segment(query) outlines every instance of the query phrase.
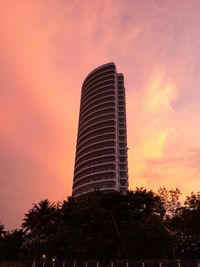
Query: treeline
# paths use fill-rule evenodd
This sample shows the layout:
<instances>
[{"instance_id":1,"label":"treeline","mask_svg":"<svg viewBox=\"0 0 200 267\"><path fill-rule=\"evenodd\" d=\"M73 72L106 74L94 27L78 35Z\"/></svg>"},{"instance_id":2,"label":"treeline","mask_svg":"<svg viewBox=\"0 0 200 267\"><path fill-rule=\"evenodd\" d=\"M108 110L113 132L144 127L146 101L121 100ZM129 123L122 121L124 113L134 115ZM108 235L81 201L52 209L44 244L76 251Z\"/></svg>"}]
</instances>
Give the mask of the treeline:
<instances>
[{"instance_id":1,"label":"treeline","mask_svg":"<svg viewBox=\"0 0 200 267\"><path fill-rule=\"evenodd\" d=\"M200 193L190 195L186 197L185 203L181 205L179 201L180 192L178 189L172 190L168 190L164 187L159 189L158 193L141 188L125 193L112 192L104 194L100 192L94 192L75 199L70 196L67 201L58 204L51 203L46 199L33 206L25 215L21 229L6 232L4 226L0 223L0 260L27 260L40 259L45 256L48 259L56 258L59 259L98 259L103 262L107 262L111 259L167 259L200 258Z\"/></svg>"}]
</instances>

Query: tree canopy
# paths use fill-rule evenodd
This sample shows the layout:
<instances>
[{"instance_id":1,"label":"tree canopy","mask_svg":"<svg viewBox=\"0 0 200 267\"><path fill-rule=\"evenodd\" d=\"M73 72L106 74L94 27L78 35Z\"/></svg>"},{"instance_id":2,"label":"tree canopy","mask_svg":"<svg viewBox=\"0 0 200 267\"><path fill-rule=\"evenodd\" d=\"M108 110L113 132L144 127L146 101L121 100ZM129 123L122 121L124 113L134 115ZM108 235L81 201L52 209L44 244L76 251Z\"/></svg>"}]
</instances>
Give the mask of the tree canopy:
<instances>
[{"instance_id":1,"label":"tree canopy","mask_svg":"<svg viewBox=\"0 0 200 267\"><path fill-rule=\"evenodd\" d=\"M50 203L48 199L43 200L36 204L25 214L21 229L8 232L6 232L3 224L0 224L0 250L1 260L32 259L36 258L40 260L44 253L48 258L67 259L98 259L103 262L107 262L111 259L152 259L161 258L165 259L174 258L200 258L200 193L191 193L191 195L186 197L185 203L182 206L179 201L180 192L178 189L172 190L168 190L164 187L159 189L158 193L142 188L137 188L136 190L123 193L116 192L104 193L98 191L75 198L71 197L61 203Z\"/></svg>"}]
</instances>

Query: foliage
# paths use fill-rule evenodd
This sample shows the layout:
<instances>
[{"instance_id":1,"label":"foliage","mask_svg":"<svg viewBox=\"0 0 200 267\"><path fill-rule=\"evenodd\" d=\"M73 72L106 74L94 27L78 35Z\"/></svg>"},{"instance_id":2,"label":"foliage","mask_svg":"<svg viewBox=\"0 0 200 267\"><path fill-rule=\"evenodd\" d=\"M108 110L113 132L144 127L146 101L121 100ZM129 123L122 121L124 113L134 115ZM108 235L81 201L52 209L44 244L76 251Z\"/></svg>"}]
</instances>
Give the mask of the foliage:
<instances>
[{"instance_id":1,"label":"foliage","mask_svg":"<svg viewBox=\"0 0 200 267\"><path fill-rule=\"evenodd\" d=\"M186 197L185 205L182 208L179 214L173 217L170 223L171 225L171 229L173 230L174 234L174 240L177 252L178 257L181 258L185 257L186 258L199 258L200 256L200 196L199 192L195 195L192 191L191 195Z\"/></svg>"},{"instance_id":2,"label":"foliage","mask_svg":"<svg viewBox=\"0 0 200 267\"><path fill-rule=\"evenodd\" d=\"M191 194L191 195L186 197L185 206L187 209L192 210L200 211L200 192L196 192L198 193L196 195L193 191Z\"/></svg>"},{"instance_id":3,"label":"foliage","mask_svg":"<svg viewBox=\"0 0 200 267\"><path fill-rule=\"evenodd\" d=\"M22 223L22 227L24 230L25 234L23 242L23 248L29 250L29 257L36 257L39 255L46 254L50 256L54 250L54 247L56 242L55 238L55 234L57 230L57 226L60 220L59 211L59 206L57 206L53 203L51 203L46 199L41 201L38 204L34 204L32 209L31 209L26 213Z\"/></svg>"},{"instance_id":4,"label":"foliage","mask_svg":"<svg viewBox=\"0 0 200 267\"><path fill-rule=\"evenodd\" d=\"M6 232L5 229L4 225L0 223L0 238L1 240L4 236Z\"/></svg>"},{"instance_id":5,"label":"foliage","mask_svg":"<svg viewBox=\"0 0 200 267\"><path fill-rule=\"evenodd\" d=\"M143 188L138 188L134 191L128 191L126 194L117 192L104 193L100 192L95 192L81 196L77 198L69 197L67 200L57 204L51 203L46 199L41 201L33 206L25 215L23 220L22 229L9 232L5 232L4 225L0 224L0 254L4 260L41 258L44 253L48 258L67 259L98 259L105 263L109 262L110 259L166 258L200 258L200 194L191 193L186 199L185 203L181 206L179 201L180 191L177 189L168 190L164 187L159 189L159 194Z\"/></svg>"},{"instance_id":6,"label":"foliage","mask_svg":"<svg viewBox=\"0 0 200 267\"><path fill-rule=\"evenodd\" d=\"M166 218L171 218L175 216L179 211L181 207L180 201L179 200L181 192L180 191L178 188L167 190L166 187L160 187L158 191L158 193L160 197L163 202L166 212L165 214Z\"/></svg>"},{"instance_id":7,"label":"foliage","mask_svg":"<svg viewBox=\"0 0 200 267\"><path fill-rule=\"evenodd\" d=\"M1 239L0 252L0 260L13 260L22 259L24 258L23 251L21 250L23 239L23 235L24 235L22 230L17 230L17 229L10 232L4 232L4 235L2 241Z\"/></svg>"}]
</instances>

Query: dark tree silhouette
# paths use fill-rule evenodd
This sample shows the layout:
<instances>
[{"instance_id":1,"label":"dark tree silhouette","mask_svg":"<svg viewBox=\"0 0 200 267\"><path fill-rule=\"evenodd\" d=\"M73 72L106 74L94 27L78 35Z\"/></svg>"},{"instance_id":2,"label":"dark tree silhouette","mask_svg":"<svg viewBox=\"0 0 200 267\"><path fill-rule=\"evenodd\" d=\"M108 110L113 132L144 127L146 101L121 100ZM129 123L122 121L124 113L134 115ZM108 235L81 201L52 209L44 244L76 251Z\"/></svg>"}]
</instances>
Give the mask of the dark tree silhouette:
<instances>
[{"instance_id":1,"label":"dark tree silhouette","mask_svg":"<svg viewBox=\"0 0 200 267\"><path fill-rule=\"evenodd\" d=\"M57 204L51 203L46 199L41 201L33 206L25 215L23 220L22 229L10 232L6 232L3 225L0 223L0 250L1 260L41 258L44 253L49 260L56 256L59 259L99 259L102 263L107 263L112 259L154 259L161 258L165 259L174 258L200 258L200 194L191 193L186 199L185 204L181 206L179 202L180 191L176 189L167 190L164 186L158 193L141 188L123 193L116 192L104 193L98 191L81 196L77 198L69 197L67 200Z\"/></svg>"},{"instance_id":2,"label":"dark tree silhouette","mask_svg":"<svg viewBox=\"0 0 200 267\"><path fill-rule=\"evenodd\" d=\"M49 256L53 253L55 241L55 236L59 215L59 208L53 203L51 203L47 199L40 201L38 204L34 204L32 209L30 209L25 215L25 219L24 217L22 227L26 233L23 244L23 247L31 252L29 255L32 257L39 257L44 254L48 254Z\"/></svg>"}]
</instances>

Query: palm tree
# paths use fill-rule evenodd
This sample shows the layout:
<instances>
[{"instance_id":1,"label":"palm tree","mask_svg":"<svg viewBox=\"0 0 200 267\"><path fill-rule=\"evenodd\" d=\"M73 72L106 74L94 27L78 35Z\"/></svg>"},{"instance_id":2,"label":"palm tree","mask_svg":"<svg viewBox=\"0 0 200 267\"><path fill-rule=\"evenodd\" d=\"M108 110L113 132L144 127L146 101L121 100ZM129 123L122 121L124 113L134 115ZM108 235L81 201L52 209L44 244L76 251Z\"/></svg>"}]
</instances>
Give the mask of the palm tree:
<instances>
[{"instance_id":1,"label":"palm tree","mask_svg":"<svg viewBox=\"0 0 200 267\"><path fill-rule=\"evenodd\" d=\"M25 214L25 218L23 220L22 227L25 231L26 232L43 232L43 231L48 229L50 225L52 225L54 222L55 217L56 213L56 207L54 203L50 203L48 199L46 199L41 201L37 204L33 204L33 208L28 211L29 212Z\"/></svg>"},{"instance_id":2,"label":"palm tree","mask_svg":"<svg viewBox=\"0 0 200 267\"><path fill-rule=\"evenodd\" d=\"M33 207L26 213L22 223L22 227L26 234L24 240L23 246L28 249L34 251L35 257L38 251L45 254L49 252L54 243L54 234L56 231L58 216L58 211L57 207L54 203L50 203L48 199L46 199L41 201L37 204L33 204Z\"/></svg>"}]
</instances>

